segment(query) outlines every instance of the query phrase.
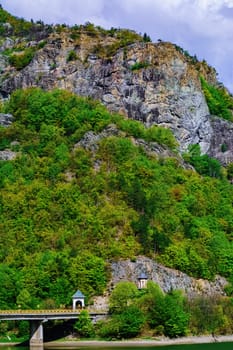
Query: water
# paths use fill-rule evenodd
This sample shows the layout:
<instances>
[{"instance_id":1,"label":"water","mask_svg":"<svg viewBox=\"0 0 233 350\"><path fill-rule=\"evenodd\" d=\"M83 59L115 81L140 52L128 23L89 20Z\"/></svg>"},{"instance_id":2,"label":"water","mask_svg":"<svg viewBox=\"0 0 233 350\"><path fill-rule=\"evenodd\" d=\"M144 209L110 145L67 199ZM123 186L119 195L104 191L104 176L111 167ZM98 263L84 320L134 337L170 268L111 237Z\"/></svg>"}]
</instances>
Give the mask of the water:
<instances>
[{"instance_id":1,"label":"water","mask_svg":"<svg viewBox=\"0 0 233 350\"><path fill-rule=\"evenodd\" d=\"M86 350L84 349L93 350L112 350L116 349L123 350L141 350L139 349L148 350L233 350L233 343L231 342L228 342L224 343L217 343L203 344L181 345L158 346L127 346L129 347L122 346L118 347L114 346L110 346L106 347L98 346L93 347L87 346L63 347L59 346L58 348L53 347L51 350ZM29 350L29 347L18 347L6 346L2 346L1 345L0 350ZM33 350L39 349L36 347L35 349L30 349ZM43 348L39 348L40 350L44 349ZM44 350L46 350L46 348L45 347Z\"/></svg>"},{"instance_id":2,"label":"water","mask_svg":"<svg viewBox=\"0 0 233 350\"><path fill-rule=\"evenodd\" d=\"M102 350L112 350L116 349L123 350L141 350L139 349L148 350L233 350L233 343L215 343L211 344L202 344L186 345L182 345L162 346L144 346L116 347L95 347L89 348L88 346L88 350L97 350L95 349ZM87 349L87 347L83 348L84 347L77 347L76 350L82 350Z\"/></svg>"},{"instance_id":3,"label":"water","mask_svg":"<svg viewBox=\"0 0 233 350\"><path fill-rule=\"evenodd\" d=\"M91 350L111 350L115 349L124 350L141 350L139 349L148 350L233 350L233 343L214 343L212 344L202 344L186 345L182 345L162 346L144 346L116 347L78 347L74 349L78 350L82 350L86 349ZM61 350L60 347L59 350Z\"/></svg>"}]
</instances>

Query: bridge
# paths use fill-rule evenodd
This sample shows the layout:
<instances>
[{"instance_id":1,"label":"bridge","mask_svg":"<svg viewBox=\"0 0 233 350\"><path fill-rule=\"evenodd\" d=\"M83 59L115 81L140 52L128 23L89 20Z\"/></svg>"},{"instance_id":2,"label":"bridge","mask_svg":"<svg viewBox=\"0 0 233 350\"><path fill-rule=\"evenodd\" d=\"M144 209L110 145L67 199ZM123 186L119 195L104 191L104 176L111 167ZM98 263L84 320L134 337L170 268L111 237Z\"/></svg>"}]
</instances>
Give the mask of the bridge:
<instances>
[{"instance_id":1,"label":"bridge","mask_svg":"<svg viewBox=\"0 0 233 350\"><path fill-rule=\"evenodd\" d=\"M49 320L57 320L74 319L78 319L80 315L80 310L60 309L57 310L0 310L0 320L4 321L17 320L28 320L30 323L30 346L39 346L43 344L43 323ZM107 314L106 312L94 311L90 311L89 314L90 317L94 323L101 319L106 318Z\"/></svg>"}]
</instances>

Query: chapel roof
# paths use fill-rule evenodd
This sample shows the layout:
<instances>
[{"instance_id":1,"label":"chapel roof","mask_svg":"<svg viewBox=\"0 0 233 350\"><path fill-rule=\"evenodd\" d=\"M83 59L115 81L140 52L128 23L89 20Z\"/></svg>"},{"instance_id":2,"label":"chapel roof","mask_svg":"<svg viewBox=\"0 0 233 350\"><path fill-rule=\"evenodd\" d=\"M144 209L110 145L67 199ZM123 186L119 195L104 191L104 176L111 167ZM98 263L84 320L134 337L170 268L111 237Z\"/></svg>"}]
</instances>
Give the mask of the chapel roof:
<instances>
[{"instance_id":1,"label":"chapel roof","mask_svg":"<svg viewBox=\"0 0 233 350\"><path fill-rule=\"evenodd\" d=\"M77 291L76 292L73 296L72 298L84 298L85 297L83 293L79 290Z\"/></svg>"}]
</instances>

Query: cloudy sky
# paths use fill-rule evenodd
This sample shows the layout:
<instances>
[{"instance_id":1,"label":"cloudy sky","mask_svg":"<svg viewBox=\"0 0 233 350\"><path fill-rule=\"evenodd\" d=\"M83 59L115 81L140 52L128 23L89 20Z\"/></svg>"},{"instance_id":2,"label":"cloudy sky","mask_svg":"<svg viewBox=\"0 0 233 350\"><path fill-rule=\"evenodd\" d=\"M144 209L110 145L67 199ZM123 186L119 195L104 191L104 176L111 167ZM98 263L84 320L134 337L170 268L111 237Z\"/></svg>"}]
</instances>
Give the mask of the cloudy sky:
<instances>
[{"instance_id":1,"label":"cloudy sky","mask_svg":"<svg viewBox=\"0 0 233 350\"><path fill-rule=\"evenodd\" d=\"M15 15L27 19L42 20L46 23L50 23L82 24L88 21L102 26L107 29L111 27L131 28L141 33L146 32L155 42L159 39L166 41L170 41L180 46L192 55L196 54L199 60L205 59L211 66L215 67L218 73L218 79L225 84L233 94L233 0L0 0L3 8Z\"/></svg>"}]
</instances>

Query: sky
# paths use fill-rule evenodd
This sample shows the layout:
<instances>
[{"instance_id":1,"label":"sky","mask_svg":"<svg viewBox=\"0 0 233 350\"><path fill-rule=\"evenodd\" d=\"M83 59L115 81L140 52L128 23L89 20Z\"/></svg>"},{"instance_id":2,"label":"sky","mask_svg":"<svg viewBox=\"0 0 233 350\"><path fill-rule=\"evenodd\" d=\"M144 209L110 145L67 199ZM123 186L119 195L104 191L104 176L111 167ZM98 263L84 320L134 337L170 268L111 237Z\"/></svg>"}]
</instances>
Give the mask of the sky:
<instances>
[{"instance_id":1,"label":"sky","mask_svg":"<svg viewBox=\"0 0 233 350\"><path fill-rule=\"evenodd\" d=\"M192 55L196 55L199 60L206 60L211 66L215 68L218 74L218 80L222 82L233 94L233 0L0 0L1 4L5 10L18 17L22 17L28 20L41 20L48 24L53 24L64 23L69 25L80 24L90 22L108 29L112 27L133 29L139 33L147 33L151 38L153 42L157 42L158 38L164 41L169 41L180 46Z\"/></svg>"}]
</instances>

